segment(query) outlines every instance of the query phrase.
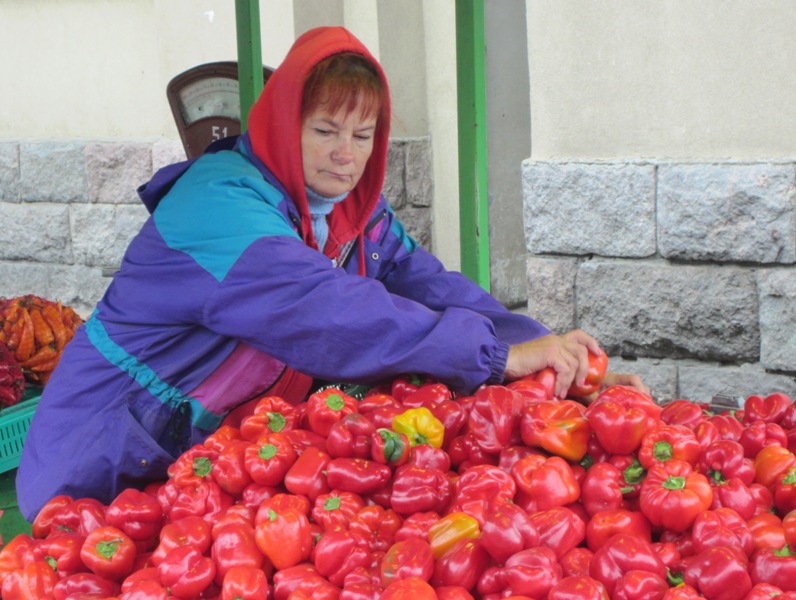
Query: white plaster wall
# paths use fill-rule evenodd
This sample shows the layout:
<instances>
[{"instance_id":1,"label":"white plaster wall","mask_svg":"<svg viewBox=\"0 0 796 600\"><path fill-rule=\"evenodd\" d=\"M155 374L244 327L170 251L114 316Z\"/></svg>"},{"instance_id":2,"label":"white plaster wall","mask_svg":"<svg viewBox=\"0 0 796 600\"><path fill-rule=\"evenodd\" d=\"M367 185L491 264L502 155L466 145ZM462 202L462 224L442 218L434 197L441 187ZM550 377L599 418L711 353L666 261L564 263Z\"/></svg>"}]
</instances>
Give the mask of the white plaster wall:
<instances>
[{"instance_id":1,"label":"white plaster wall","mask_svg":"<svg viewBox=\"0 0 796 600\"><path fill-rule=\"evenodd\" d=\"M161 136L174 139L178 137L165 95L166 85L171 78L186 69L201 63L222 60L237 60L234 1L226 0L115 0L109 3L90 0L0 0L0 79L3 92L0 101L0 139L148 138ZM288 0L260 0L263 57L266 64L276 64L282 59L293 40L292 3Z\"/></svg>"},{"instance_id":2,"label":"white plaster wall","mask_svg":"<svg viewBox=\"0 0 796 600\"><path fill-rule=\"evenodd\" d=\"M796 78L792 75L796 53L796 3L777 0L576 0L527 0L532 127L532 156L539 159L656 157L660 158L737 159L793 157L796 134Z\"/></svg>"}]
</instances>

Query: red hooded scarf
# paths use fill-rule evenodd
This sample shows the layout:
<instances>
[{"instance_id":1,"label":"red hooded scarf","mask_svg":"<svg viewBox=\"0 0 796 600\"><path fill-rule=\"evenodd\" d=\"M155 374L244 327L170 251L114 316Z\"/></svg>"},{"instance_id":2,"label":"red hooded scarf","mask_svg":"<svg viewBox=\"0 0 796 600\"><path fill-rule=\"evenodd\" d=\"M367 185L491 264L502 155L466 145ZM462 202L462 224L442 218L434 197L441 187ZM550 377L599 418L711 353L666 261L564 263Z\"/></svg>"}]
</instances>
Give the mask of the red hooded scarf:
<instances>
[{"instance_id":1,"label":"red hooded scarf","mask_svg":"<svg viewBox=\"0 0 796 600\"><path fill-rule=\"evenodd\" d=\"M308 245L317 247L312 230L303 174L301 150L301 105L304 83L307 77L316 64L331 55L343 52L352 52L362 55L374 64L384 83L387 106L383 107L387 122L379 122L374 137L373 150L362 176L357 185L342 202L336 204L329 217L329 239L339 245L361 236L382 190L386 168L389 133L389 94L386 77L380 65L361 42L343 27L319 27L306 32L296 40L282 63L269 78L259 98L250 111L248 131L254 153L278 179L286 189L300 212L303 238Z\"/></svg>"}]
</instances>

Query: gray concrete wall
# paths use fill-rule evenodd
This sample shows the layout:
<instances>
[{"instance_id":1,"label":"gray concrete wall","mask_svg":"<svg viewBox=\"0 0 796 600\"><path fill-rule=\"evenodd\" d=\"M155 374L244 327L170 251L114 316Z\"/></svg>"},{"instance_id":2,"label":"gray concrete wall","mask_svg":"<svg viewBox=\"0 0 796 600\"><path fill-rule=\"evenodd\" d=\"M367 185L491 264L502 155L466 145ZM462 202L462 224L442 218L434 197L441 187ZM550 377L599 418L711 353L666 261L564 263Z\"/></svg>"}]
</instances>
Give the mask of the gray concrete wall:
<instances>
[{"instance_id":1,"label":"gray concrete wall","mask_svg":"<svg viewBox=\"0 0 796 600\"><path fill-rule=\"evenodd\" d=\"M642 373L660 400L680 397L707 402L715 393L742 397L781 390L796 398L796 164L784 161L707 163L656 161L528 161L523 164L529 313L561 332L578 326L596 336L611 357L610 369Z\"/></svg>"},{"instance_id":2,"label":"gray concrete wall","mask_svg":"<svg viewBox=\"0 0 796 600\"><path fill-rule=\"evenodd\" d=\"M11 297L31 293L66 303L86 317L104 292L130 241L148 216L136 193L136 188L162 166L185 159L181 144L172 141L142 142L47 141L43 142L0 142L0 221L4 225L0 230L0 297ZM396 212L419 241L431 244L430 191L431 185L429 138L391 140L386 186Z\"/></svg>"}]
</instances>

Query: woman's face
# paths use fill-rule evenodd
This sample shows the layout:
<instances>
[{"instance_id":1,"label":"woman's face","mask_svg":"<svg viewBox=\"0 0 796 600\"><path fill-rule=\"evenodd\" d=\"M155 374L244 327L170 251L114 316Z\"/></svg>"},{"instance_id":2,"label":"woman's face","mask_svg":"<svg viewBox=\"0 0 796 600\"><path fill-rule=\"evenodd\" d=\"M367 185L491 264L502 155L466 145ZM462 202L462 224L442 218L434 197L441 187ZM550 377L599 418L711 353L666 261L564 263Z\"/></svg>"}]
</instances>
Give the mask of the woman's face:
<instances>
[{"instance_id":1,"label":"woman's face","mask_svg":"<svg viewBox=\"0 0 796 600\"><path fill-rule=\"evenodd\" d=\"M328 198L334 198L348 192L354 188L363 174L367 162L372 152L376 127L376 116L364 117L359 107L348 113L344 107L335 114L330 115L322 104L313 112L308 114L302 123L301 144L303 171L305 185L318 194Z\"/></svg>"}]
</instances>

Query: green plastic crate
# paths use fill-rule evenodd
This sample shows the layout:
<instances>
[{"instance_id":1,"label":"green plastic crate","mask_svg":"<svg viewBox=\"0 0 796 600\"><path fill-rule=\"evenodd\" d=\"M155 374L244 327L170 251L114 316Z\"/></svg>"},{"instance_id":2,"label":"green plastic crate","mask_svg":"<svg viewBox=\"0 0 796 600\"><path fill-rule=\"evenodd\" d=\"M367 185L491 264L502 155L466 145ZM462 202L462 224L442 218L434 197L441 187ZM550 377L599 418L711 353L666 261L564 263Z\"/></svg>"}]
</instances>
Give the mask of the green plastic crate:
<instances>
[{"instance_id":1,"label":"green plastic crate","mask_svg":"<svg viewBox=\"0 0 796 600\"><path fill-rule=\"evenodd\" d=\"M0 410L0 474L16 468L19 464L22 450L32 417L38 405L41 394L41 388L27 388L21 402L13 406Z\"/></svg>"}]
</instances>

